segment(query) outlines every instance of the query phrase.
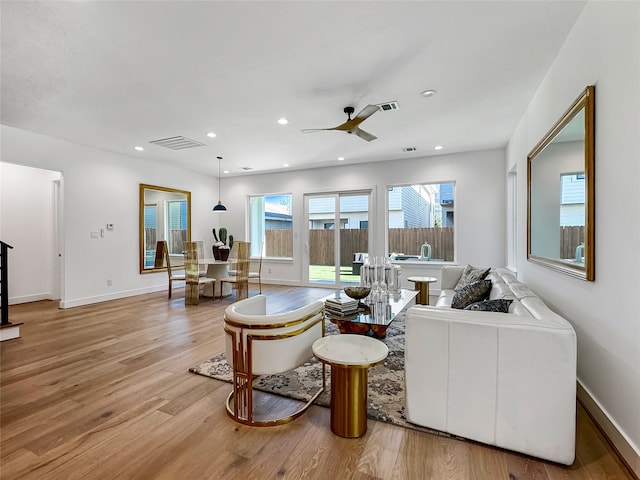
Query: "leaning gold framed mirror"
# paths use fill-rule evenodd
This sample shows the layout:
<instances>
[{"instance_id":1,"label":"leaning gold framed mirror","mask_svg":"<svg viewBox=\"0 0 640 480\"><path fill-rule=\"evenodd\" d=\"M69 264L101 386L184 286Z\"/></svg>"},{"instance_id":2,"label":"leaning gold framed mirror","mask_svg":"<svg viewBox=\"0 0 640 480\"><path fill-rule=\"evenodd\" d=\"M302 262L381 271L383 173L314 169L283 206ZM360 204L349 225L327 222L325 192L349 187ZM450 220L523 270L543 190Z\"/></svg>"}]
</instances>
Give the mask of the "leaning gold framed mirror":
<instances>
[{"instance_id":1,"label":"leaning gold framed mirror","mask_svg":"<svg viewBox=\"0 0 640 480\"><path fill-rule=\"evenodd\" d=\"M528 155L527 179L528 183L527 260L581 279L591 281L595 278L595 86L588 86Z\"/></svg>"},{"instance_id":2,"label":"leaning gold framed mirror","mask_svg":"<svg viewBox=\"0 0 640 480\"><path fill-rule=\"evenodd\" d=\"M163 270L167 267L155 268L156 245L159 240L167 240L168 253L171 257L171 265L183 265L184 261L183 250L183 243L191 241L191 192L165 187L144 184L140 184L139 189L139 263L140 273L150 273Z\"/></svg>"}]
</instances>

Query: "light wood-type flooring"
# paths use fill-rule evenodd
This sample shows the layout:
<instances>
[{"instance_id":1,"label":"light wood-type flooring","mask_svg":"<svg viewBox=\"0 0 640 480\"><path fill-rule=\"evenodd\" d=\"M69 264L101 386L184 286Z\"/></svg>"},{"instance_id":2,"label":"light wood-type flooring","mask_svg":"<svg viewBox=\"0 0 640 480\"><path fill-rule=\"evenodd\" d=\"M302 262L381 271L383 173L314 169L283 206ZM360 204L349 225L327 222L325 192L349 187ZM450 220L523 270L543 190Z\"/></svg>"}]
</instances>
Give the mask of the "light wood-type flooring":
<instances>
[{"instance_id":1,"label":"light wood-type flooring","mask_svg":"<svg viewBox=\"0 0 640 480\"><path fill-rule=\"evenodd\" d=\"M225 414L224 402L231 385L187 372L188 368L224 351L222 317L224 308L233 303L233 296L217 301L202 297L199 306L184 307L183 289L177 288L171 300L162 292L64 310L57 309L57 302L46 301L10 306L10 322L23 322L21 338L1 343L1 380L0 479L173 479L180 480L203 479L436 479L534 480L555 479L632 479L627 470L582 408L578 408L577 458L573 466L565 467L473 442L440 437L369 420L367 433L359 439L345 439L330 433L330 410L316 405L294 422L278 427L260 428L238 425ZM270 312L285 311L329 294L326 289L273 286L264 286Z\"/></svg>"}]
</instances>

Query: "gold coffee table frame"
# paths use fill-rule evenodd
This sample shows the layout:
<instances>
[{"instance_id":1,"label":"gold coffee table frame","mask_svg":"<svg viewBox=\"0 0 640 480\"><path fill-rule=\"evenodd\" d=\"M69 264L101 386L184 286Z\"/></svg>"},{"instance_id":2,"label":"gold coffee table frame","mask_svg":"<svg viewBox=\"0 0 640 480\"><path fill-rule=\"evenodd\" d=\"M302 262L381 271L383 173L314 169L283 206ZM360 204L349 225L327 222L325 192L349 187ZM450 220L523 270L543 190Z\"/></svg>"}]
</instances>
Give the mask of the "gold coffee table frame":
<instances>
[{"instance_id":1,"label":"gold coffee table frame","mask_svg":"<svg viewBox=\"0 0 640 480\"><path fill-rule=\"evenodd\" d=\"M348 334L326 336L315 341L312 348L314 355L323 363L331 366L331 428L332 432L342 437L355 438L363 436L367 429L367 398L368 368L383 362L388 354L388 348L383 342L367 336Z\"/></svg>"}]
</instances>

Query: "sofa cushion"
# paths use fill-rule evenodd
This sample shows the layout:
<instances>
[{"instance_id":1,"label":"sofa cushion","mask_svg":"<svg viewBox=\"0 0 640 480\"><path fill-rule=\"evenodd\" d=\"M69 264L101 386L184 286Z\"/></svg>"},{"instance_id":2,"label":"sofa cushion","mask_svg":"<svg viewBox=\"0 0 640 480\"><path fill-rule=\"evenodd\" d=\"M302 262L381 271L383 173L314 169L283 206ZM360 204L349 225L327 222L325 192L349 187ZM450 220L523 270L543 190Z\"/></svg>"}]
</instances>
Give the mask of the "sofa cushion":
<instances>
[{"instance_id":1,"label":"sofa cushion","mask_svg":"<svg viewBox=\"0 0 640 480\"><path fill-rule=\"evenodd\" d=\"M467 264L455 288L453 289L458 290L477 281L484 280L489 273L492 268L484 268L474 267L468 264Z\"/></svg>"},{"instance_id":2,"label":"sofa cushion","mask_svg":"<svg viewBox=\"0 0 640 480\"><path fill-rule=\"evenodd\" d=\"M490 292L489 299L493 300L494 299L514 299L515 297L509 286L505 283L501 282L502 283L492 283L492 287Z\"/></svg>"},{"instance_id":3,"label":"sofa cushion","mask_svg":"<svg viewBox=\"0 0 640 480\"><path fill-rule=\"evenodd\" d=\"M510 305L509 308L509 313L517 315L523 317L532 317L531 313L528 310L521 302L516 299L514 299Z\"/></svg>"},{"instance_id":4,"label":"sofa cushion","mask_svg":"<svg viewBox=\"0 0 640 480\"><path fill-rule=\"evenodd\" d=\"M451 303L451 308L463 309L470 304L484 300L488 298L492 283L490 280L480 280L458 289L456 289Z\"/></svg>"},{"instance_id":5,"label":"sofa cushion","mask_svg":"<svg viewBox=\"0 0 640 480\"><path fill-rule=\"evenodd\" d=\"M469 305L464 308L465 310L480 311L492 312L509 313L509 307L513 300L509 299L496 299L494 300L485 300L473 303Z\"/></svg>"}]
</instances>

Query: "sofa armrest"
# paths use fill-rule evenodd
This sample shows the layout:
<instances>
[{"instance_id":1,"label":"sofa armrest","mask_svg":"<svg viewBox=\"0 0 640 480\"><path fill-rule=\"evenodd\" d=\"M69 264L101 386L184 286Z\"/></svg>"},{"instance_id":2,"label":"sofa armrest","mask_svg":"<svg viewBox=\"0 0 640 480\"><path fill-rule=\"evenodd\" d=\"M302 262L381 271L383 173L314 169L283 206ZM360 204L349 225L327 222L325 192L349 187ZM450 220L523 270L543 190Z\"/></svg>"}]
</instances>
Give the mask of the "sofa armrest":
<instances>
[{"instance_id":1,"label":"sofa armrest","mask_svg":"<svg viewBox=\"0 0 640 480\"><path fill-rule=\"evenodd\" d=\"M441 290L453 290L457 284L462 275L464 271L466 266L454 265L443 265L441 272Z\"/></svg>"}]
</instances>

